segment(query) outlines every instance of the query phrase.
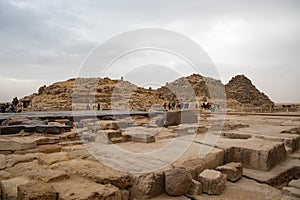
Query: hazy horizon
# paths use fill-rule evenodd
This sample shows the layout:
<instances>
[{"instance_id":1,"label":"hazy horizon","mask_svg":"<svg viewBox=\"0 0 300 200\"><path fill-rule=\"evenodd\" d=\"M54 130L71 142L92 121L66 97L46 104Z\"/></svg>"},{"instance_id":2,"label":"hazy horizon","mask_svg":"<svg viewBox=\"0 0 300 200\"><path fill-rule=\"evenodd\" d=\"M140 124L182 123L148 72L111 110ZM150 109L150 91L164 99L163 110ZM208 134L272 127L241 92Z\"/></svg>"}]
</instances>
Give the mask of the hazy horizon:
<instances>
[{"instance_id":1,"label":"hazy horizon","mask_svg":"<svg viewBox=\"0 0 300 200\"><path fill-rule=\"evenodd\" d=\"M57 1L30 0L26 1L16 0L0 0L0 85L0 102L10 101L15 95L20 98L35 92L42 86L77 77L84 61L96 46L121 33L137 29L148 28L167 29L186 36L202 47L213 62L219 75L219 79L225 84L235 75L244 74L251 80L253 85L276 103L300 103L300 93L298 92L300 68L300 22L300 2L295 0L238 1L232 0L221 2L216 0L208 1L189 0L184 2L180 1L151 1L143 2L135 0L115 1L91 1L75 0L71 2L63 0ZM189 66L171 56L161 53L147 52L143 54L137 54L133 57L128 56L115 65L115 69L107 73L115 79L122 77L138 78L141 84L159 84L164 77L167 82L177 76L184 76L193 73ZM149 70L148 64L160 65L162 70L160 76ZM150 71L158 82L148 79ZM207 76L205 72L199 75Z\"/></svg>"}]
</instances>

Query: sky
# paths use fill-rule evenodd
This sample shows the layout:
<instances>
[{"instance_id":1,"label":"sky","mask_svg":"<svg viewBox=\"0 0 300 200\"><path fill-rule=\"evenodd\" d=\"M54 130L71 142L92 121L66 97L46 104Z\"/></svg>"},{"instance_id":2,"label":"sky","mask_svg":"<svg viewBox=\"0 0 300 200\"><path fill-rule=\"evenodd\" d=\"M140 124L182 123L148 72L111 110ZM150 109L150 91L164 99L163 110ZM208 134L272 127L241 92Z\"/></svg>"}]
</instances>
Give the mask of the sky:
<instances>
[{"instance_id":1,"label":"sky","mask_svg":"<svg viewBox=\"0 0 300 200\"><path fill-rule=\"evenodd\" d=\"M300 93L298 88L300 84L300 1L294 0L262 0L244 1L234 0L221 1L215 0L207 1L191 0L181 1L153 0L149 1L131 0L120 1L116 0L51 0L0 0L0 102L9 101L15 96L22 97L37 91L40 86L45 85L79 76L83 65L95 48L121 33L140 29L149 28L169 30L185 36L196 43L203 49L214 64L220 80L225 84L234 76L238 74L245 74L257 88L269 96L276 103L300 103ZM177 56L166 52L146 50L141 52L134 52L121 58L114 63L105 75L115 78L124 77L146 87L150 85L156 86L172 80L179 76L184 76L193 73L190 65ZM147 80L148 76L157 77L157 81ZM104 74L93 73L95 77ZM210 75L205 72L201 75ZM145 79L147 82L138 82ZM131 42L136 42L134 37Z\"/></svg>"}]
</instances>

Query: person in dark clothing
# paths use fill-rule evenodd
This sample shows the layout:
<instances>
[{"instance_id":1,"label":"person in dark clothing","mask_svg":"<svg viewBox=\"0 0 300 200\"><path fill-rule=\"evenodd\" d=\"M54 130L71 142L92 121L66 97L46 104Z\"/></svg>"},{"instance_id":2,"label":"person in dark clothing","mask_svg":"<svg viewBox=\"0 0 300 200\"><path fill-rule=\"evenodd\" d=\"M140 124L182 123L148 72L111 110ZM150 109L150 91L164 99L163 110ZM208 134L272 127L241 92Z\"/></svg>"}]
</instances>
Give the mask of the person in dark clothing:
<instances>
[{"instance_id":1,"label":"person in dark clothing","mask_svg":"<svg viewBox=\"0 0 300 200\"><path fill-rule=\"evenodd\" d=\"M99 102L97 108L99 111L101 108L101 106Z\"/></svg>"}]
</instances>

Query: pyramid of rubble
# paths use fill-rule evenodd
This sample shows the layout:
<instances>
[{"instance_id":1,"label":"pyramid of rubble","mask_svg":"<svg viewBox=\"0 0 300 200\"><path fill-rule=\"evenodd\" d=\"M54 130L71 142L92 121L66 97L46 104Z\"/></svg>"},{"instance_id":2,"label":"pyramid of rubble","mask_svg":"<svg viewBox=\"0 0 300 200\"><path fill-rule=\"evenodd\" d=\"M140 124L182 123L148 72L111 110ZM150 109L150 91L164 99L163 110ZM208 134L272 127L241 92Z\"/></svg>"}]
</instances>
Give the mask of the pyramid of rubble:
<instances>
[{"instance_id":1,"label":"pyramid of rubble","mask_svg":"<svg viewBox=\"0 0 300 200\"><path fill-rule=\"evenodd\" d=\"M268 96L258 90L252 83L245 75L237 75L230 80L228 84L225 85L226 94L228 99L234 100L244 105L265 106L271 106L275 103L271 101Z\"/></svg>"},{"instance_id":2,"label":"pyramid of rubble","mask_svg":"<svg viewBox=\"0 0 300 200\"><path fill-rule=\"evenodd\" d=\"M96 109L99 103L102 109L122 109L141 110L158 109L162 108L163 102L199 102L198 106L202 102L210 102L215 101L218 97L225 100L225 89L227 97L227 107L237 107L241 105L253 104L258 106L265 105L273 105L274 103L264 94L255 88L249 79L243 75L239 75L233 78L229 83L224 86L220 81L212 78L204 77L198 74L194 74L189 76L180 78L157 89L158 90L141 88L127 81L116 80L112 80L108 78L77 78L55 83L49 86L43 86L39 88L38 92L20 99L26 110L79 110L86 109L88 104L91 109Z\"/></svg>"}]
</instances>

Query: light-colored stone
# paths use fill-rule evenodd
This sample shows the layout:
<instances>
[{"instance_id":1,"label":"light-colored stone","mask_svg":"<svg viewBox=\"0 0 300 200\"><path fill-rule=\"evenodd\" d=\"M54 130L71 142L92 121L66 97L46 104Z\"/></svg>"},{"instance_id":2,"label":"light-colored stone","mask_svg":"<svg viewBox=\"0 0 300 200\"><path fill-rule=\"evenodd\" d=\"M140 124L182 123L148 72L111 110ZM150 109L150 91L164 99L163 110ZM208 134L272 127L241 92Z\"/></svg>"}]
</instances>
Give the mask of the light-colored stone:
<instances>
[{"instance_id":1,"label":"light-colored stone","mask_svg":"<svg viewBox=\"0 0 300 200\"><path fill-rule=\"evenodd\" d=\"M62 148L62 146L57 144L50 144L46 145L42 145L38 146L39 152L44 153L51 153L60 152Z\"/></svg>"},{"instance_id":2,"label":"light-colored stone","mask_svg":"<svg viewBox=\"0 0 300 200\"><path fill-rule=\"evenodd\" d=\"M174 196L180 196L188 193L191 187L192 183L192 177L189 171L183 168L174 168L176 169L167 170L165 173L165 190L167 194Z\"/></svg>"},{"instance_id":3,"label":"light-colored stone","mask_svg":"<svg viewBox=\"0 0 300 200\"><path fill-rule=\"evenodd\" d=\"M296 179L298 180L293 180L289 182L288 186L300 189L300 179Z\"/></svg>"},{"instance_id":4,"label":"light-colored stone","mask_svg":"<svg viewBox=\"0 0 300 200\"><path fill-rule=\"evenodd\" d=\"M215 194L219 195L220 194L224 191L226 182L226 175L225 175L218 171L206 169L199 175L199 181L201 182L203 191L204 192L208 194Z\"/></svg>"},{"instance_id":5,"label":"light-colored stone","mask_svg":"<svg viewBox=\"0 0 300 200\"><path fill-rule=\"evenodd\" d=\"M300 189L292 187L284 187L282 190L283 194L289 196L300 198Z\"/></svg>"},{"instance_id":6,"label":"light-colored stone","mask_svg":"<svg viewBox=\"0 0 300 200\"><path fill-rule=\"evenodd\" d=\"M52 170L53 169L60 170L64 170L70 174L74 174L79 175L97 182L98 183L104 184L108 184L109 183L118 187L122 189L132 186L133 182L131 175L127 173L115 170L97 161L84 160L80 159L73 159L75 160L65 161L51 165Z\"/></svg>"},{"instance_id":7,"label":"light-colored stone","mask_svg":"<svg viewBox=\"0 0 300 200\"><path fill-rule=\"evenodd\" d=\"M36 148L36 142L29 139L21 138L14 138L8 139L0 138L0 151L10 151L23 150L32 149Z\"/></svg>"},{"instance_id":8,"label":"light-colored stone","mask_svg":"<svg viewBox=\"0 0 300 200\"><path fill-rule=\"evenodd\" d=\"M21 163L17 164L13 167L6 169L6 171L14 175L15 176L25 176L34 179L40 180L46 182L50 182L63 180L69 178L69 176L65 171L48 169L47 166L41 165L39 165L37 160L33 160L35 161L25 163Z\"/></svg>"},{"instance_id":9,"label":"light-colored stone","mask_svg":"<svg viewBox=\"0 0 300 200\"><path fill-rule=\"evenodd\" d=\"M53 187L50 185L40 181L31 181L27 183L20 185L17 187L18 199L31 200L57 200L58 194L57 195Z\"/></svg>"},{"instance_id":10,"label":"light-colored stone","mask_svg":"<svg viewBox=\"0 0 300 200\"><path fill-rule=\"evenodd\" d=\"M18 186L30 182L30 179L29 179L25 177L17 177L10 179L1 181L1 185L2 195L3 200L17 200L18 195L17 190Z\"/></svg>"},{"instance_id":11,"label":"light-colored stone","mask_svg":"<svg viewBox=\"0 0 300 200\"><path fill-rule=\"evenodd\" d=\"M216 170L217 170L226 175L228 180L234 182L238 180L242 177L243 173L243 168L241 163L237 163L233 162L232 163L228 163L225 165L217 167Z\"/></svg>"},{"instance_id":12,"label":"light-colored stone","mask_svg":"<svg viewBox=\"0 0 300 200\"><path fill-rule=\"evenodd\" d=\"M6 156L2 154L0 154L0 170L7 168L6 167Z\"/></svg>"},{"instance_id":13,"label":"light-colored stone","mask_svg":"<svg viewBox=\"0 0 300 200\"><path fill-rule=\"evenodd\" d=\"M133 185L130 190L131 197L134 199L140 199L138 200L148 199L159 195L164 193L165 184L165 180L164 173L162 172L155 172L151 173L144 174L138 175L133 176L134 182L133 180Z\"/></svg>"},{"instance_id":14,"label":"light-colored stone","mask_svg":"<svg viewBox=\"0 0 300 200\"><path fill-rule=\"evenodd\" d=\"M137 133L135 134L131 134L131 141L134 142L149 143L155 142L155 138L154 136L150 134Z\"/></svg>"},{"instance_id":15,"label":"light-colored stone","mask_svg":"<svg viewBox=\"0 0 300 200\"><path fill-rule=\"evenodd\" d=\"M13 167L15 165L19 163L26 162L30 162L36 159L39 155L39 153L34 153L32 154L19 155L17 154L18 155L12 154L7 156L6 161L7 159L7 165L6 163L7 168Z\"/></svg>"},{"instance_id":16,"label":"light-colored stone","mask_svg":"<svg viewBox=\"0 0 300 200\"><path fill-rule=\"evenodd\" d=\"M187 123L196 123L198 122L198 118L192 110L182 110L180 111L168 111L166 114L164 122L164 126L169 127L167 126L172 126Z\"/></svg>"},{"instance_id":17,"label":"light-colored stone","mask_svg":"<svg viewBox=\"0 0 300 200\"><path fill-rule=\"evenodd\" d=\"M89 180L83 179L78 177L78 178L69 179L64 181L54 182L52 184L54 188L59 194L59 199L63 199L90 200L100 199L107 200L122 200L122 198L120 190L116 187L110 184L105 184L105 185L97 183L94 182Z\"/></svg>"},{"instance_id":18,"label":"light-colored stone","mask_svg":"<svg viewBox=\"0 0 300 200\"><path fill-rule=\"evenodd\" d=\"M193 179L192 182L191 189L190 187L189 194L194 196L195 195L200 195L202 192L202 184L200 182Z\"/></svg>"},{"instance_id":19,"label":"light-colored stone","mask_svg":"<svg viewBox=\"0 0 300 200\"><path fill-rule=\"evenodd\" d=\"M58 153L45 154L41 154L37 157L39 164L49 165L59 162L69 160L69 158L68 153L64 152L56 152Z\"/></svg>"}]
</instances>

